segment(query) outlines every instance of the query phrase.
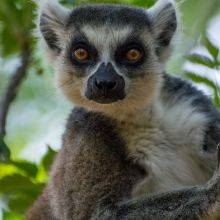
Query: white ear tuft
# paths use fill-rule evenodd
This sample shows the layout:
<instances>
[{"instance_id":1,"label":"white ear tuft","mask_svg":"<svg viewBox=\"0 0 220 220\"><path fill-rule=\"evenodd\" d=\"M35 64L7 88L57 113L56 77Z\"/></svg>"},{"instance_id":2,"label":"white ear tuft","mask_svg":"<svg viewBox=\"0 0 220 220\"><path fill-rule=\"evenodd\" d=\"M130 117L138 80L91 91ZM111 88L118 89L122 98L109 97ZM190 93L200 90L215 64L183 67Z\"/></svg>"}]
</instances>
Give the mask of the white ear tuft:
<instances>
[{"instance_id":1,"label":"white ear tuft","mask_svg":"<svg viewBox=\"0 0 220 220\"><path fill-rule=\"evenodd\" d=\"M177 16L176 7L174 1L170 0L158 0L155 5L151 8L147 10L147 12L151 21L152 27L152 31L157 44L157 50L158 56L165 49L169 46L175 32L176 32L177 26Z\"/></svg>"},{"instance_id":2,"label":"white ear tuft","mask_svg":"<svg viewBox=\"0 0 220 220\"><path fill-rule=\"evenodd\" d=\"M46 14L52 16L52 17L57 19L60 22L64 22L69 11L68 9L59 4L58 0L40 0L39 3L39 8L42 13L41 14L45 13Z\"/></svg>"},{"instance_id":3,"label":"white ear tuft","mask_svg":"<svg viewBox=\"0 0 220 220\"><path fill-rule=\"evenodd\" d=\"M172 0L158 0L155 4L154 6L149 9L148 8L148 13L153 16L155 16L159 14L164 8L169 7L170 9L174 9L175 11L175 2Z\"/></svg>"},{"instance_id":4,"label":"white ear tuft","mask_svg":"<svg viewBox=\"0 0 220 220\"><path fill-rule=\"evenodd\" d=\"M64 30L65 25L69 14L70 14L70 11L66 8L60 5L58 1L56 0L40 0L39 2L38 0L39 12L39 19L38 24L40 32L47 44L49 48L55 51L59 51L60 50L59 43L60 37L62 37L62 33Z\"/></svg>"}]
</instances>

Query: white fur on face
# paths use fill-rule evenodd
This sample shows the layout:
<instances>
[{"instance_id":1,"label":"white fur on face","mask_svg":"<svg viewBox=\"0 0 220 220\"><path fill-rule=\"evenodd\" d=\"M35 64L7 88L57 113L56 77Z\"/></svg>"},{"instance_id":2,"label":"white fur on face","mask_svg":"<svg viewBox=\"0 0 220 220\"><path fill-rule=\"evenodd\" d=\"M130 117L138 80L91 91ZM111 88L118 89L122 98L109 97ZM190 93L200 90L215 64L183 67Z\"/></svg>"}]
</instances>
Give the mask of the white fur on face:
<instances>
[{"instance_id":1,"label":"white fur on face","mask_svg":"<svg viewBox=\"0 0 220 220\"><path fill-rule=\"evenodd\" d=\"M122 73L115 63L114 58L115 49L116 49L118 45L124 42L127 37L131 34L133 29L129 26L123 27L116 27L106 24L108 25L96 26L97 27L87 25L81 28L81 30L87 38L90 43L95 46L95 47L98 51L100 59L96 66L93 69L89 75L84 81L83 86L83 90L85 91L87 84L87 82L88 78L92 76L97 70L102 63L111 63L114 67L117 73L123 77L125 82L125 93L127 94L129 90L130 85L130 81L128 77L126 77L124 73Z\"/></svg>"},{"instance_id":2,"label":"white fur on face","mask_svg":"<svg viewBox=\"0 0 220 220\"><path fill-rule=\"evenodd\" d=\"M75 104L85 107L91 110L104 112L116 118L124 118L124 115L128 113L134 112L138 109L144 108L152 99L155 94L157 86L160 80L158 78L158 67L152 59L148 59L148 64L144 70L145 76L130 79L125 73L123 68L118 67L114 60L114 53L119 43L123 43L128 36L133 32L132 28L126 27L119 28L114 26L110 29L105 26L94 27L88 26L84 26L81 30L91 44L95 46L99 54L99 59L96 65L88 70L90 71L86 73L84 77L77 77L77 71L71 63L65 62L65 59L69 56L62 53L56 61L54 67L56 71L58 84L67 98ZM103 105L86 99L85 94L88 78L95 73L102 62L111 62L117 73L123 77L125 81L125 92L127 95L123 101ZM141 38L144 39L144 44L148 43L146 39L150 39L149 35L142 33ZM68 33L69 39L73 39L74 34Z\"/></svg>"},{"instance_id":3,"label":"white fur on face","mask_svg":"<svg viewBox=\"0 0 220 220\"><path fill-rule=\"evenodd\" d=\"M58 37L57 45L61 50L61 54L56 54L49 48L51 55L50 57L57 75L58 84L66 96L75 104L83 106L93 110L98 110L103 111L118 117L119 113L126 111L126 113L134 112L138 109L142 109L151 102L159 91L156 91L159 87L160 76L157 75L164 70L155 53L155 40L150 31L144 28L140 33L140 38L148 49L148 57L141 70L137 70L139 74L146 75L140 79L139 77L129 78L126 73L126 69L117 65L114 59L114 55L117 47L121 44L133 33L134 29L131 25L120 26L111 24L110 19L107 23L98 25L91 24L87 24L80 26L80 31L85 35L88 40L97 50L99 55L99 59L95 66L90 68L89 72L87 72L81 77L77 77L77 73L78 69L74 67L68 59L69 55L65 53L66 48L68 48L77 31L77 27L71 26L68 30L63 27L69 11L65 9L55 1L50 1L54 3L46 3L41 11L46 14L45 19L49 16L50 19L45 21L47 21L51 31ZM88 77L95 73L102 62L106 63L111 62L118 74L124 78L125 82L125 92L127 95L125 99L120 102L103 105L87 100L85 96L85 88L87 84ZM161 11L164 8L160 8L157 10ZM157 15L158 11L153 13ZM154 24L159 25L158 22ZM133 71L135 76L135 71Z\"/></svg>"},{"instance_id":4,"label":"white fur on face","mask_svg":"<svg viewBox=\"0 0 220 220\"><path fill-rule=\"evenodd\" d=\"M111 24L105 24L107 25L97 26L91 26L85 25L87 26L82 27L81 31L83 32L91 44L95 46L99 53L100 58L101 56L101 60L100 62L108 63L109 62L113 62L112 60L112 56L111 52L115 50L118 45L118 44L123 42L132 32L132 28L128 26L124 27L116 27L109 25Z\"/></svg>"}]
</instances>

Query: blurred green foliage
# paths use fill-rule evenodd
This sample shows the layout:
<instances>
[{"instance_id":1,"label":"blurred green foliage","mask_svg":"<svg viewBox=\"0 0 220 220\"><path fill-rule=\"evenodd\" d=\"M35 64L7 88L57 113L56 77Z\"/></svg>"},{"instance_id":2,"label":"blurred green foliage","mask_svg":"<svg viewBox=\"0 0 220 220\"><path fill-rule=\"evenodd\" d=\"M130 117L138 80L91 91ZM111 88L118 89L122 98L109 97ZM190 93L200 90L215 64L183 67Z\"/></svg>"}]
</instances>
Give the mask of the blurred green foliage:
<instances>
[{"instance_id":1,"label":"blurred green foliage","mask_svg":"<svg viewBox=\"0 0 220 220\"><path fill-rule=\"evenodd\" d=\"M4 210L4 219L10 220L23 219L25 211L38 196L47 181L49 169L55 155L55 151L48 147L48 151L39 163L34 163L20 159L16 156L18 152L24 145L24 141L19 135L20 130L16 129L17 133L14 139L9 141L4 137L0 137L0 198L6 206ZM36 5L30 0L0 0L0 60L3 65L8 62L13 58L19 59L22 52L27 46L32 51L32 57L29 67L29 75L24 84L19 94L22 99L34 99L36 95L34 89L37 88L39 96L43 97L44 91L38 89L46 79L43 69L42 59L40 58L36 49L36 42L33 34ZM180 4L181 0L179 0L178 5L182 13L183 25L183 29L186 34L184 39L182 39L182 45L181 51L186 52L193 47L200 37L200 33L205 32L207 23L215 12L220 9L219 0L206 1L202 0L187 0ZM179 72L182 67L184 59L188 59L192 63L201 65L215 70L220 68L219 55L219 49L206 37L203 44L210 54L211 58L197 54L192 54L184 58L183 56L175 58L170 68L174 73ZM74 5L90 3L118 3L127 4L145 7L150 7L156 0L64 0L60 1L70 7ZM195 72L186 72L185 75L196 83L202 83L209 87L213 92L213 100L216 106L220 107L220 103L219 88L215 81L199 75ZM8 75L2 73L2 67L0 70L1 77L0 82L1 93L5 85L8 79ZM36 84L30 84L31 80L36 81L41 78L38 83L40 86L36 87ZM33 127L27 135L31 135L35 131ZM42 107L42 114L47 111ZM50 104L53 105L53 100ZM48 103L50 101L44 100Z\"/></svg>"},{"instance_id":2,"label":"blurred green foliage","mask_svg":"<svg viewBox=\"0 0 220 220\"><path fill-rule=\"evenodd\" d=\"M3 137L0 137L0 161L8 161L10 158L10 151L8 147L5 142Z\"/></svg>"},{"instance_id":3,"label":"blurred green foliage","mask_svg":"<svg viewBox=\"0 0 220 220\"><path fill-rule=\"evenodd\" d=\"M32 163L28 161L20 160L15 161L11 160L5 163L0 163L0 171L1 169L0 178L0 195L4 198L7 205L7 209L5 211L5 219L9 219L16 216L23 216L26 210L33 202L41 192L47 182L48 174L50 167L56 153L55 151L48 147L48 151L42 159L39 164Z\"/></svg>"},{"instance_id":4,"label":"blurred green foliage","mask_svg":"<svg viewBox=\"0 0 220 220\"><path fill-rule=\"evenodd\" d=\"M210 58L206 56L195 53L191 54L185 57L190 61L190 62L199 65L201 65L210 69L215 70L220 70L219 49L219 48L212 43L208 38L209 37L205 37L203 44L204 48L209 52ZM195 72L186 72L185 74L187 78L191 79L194 83L200 84L204 84L212 90L214 104L219 108L220 108L220 88L215 81L205 76L202 76Z\"/></svg>"},{"instance_id":5,"label":"blurred green foliage","mask_svg":"<svg viewBox=\"0 0 220 220\"><path fill-rule=\"evenodd\" d=\"M34 38L31 31L29 31L33 29L34 25L33 21L35 5L32 1L16 0L8 0L6 1L0 1L0 19L1 23L0 34L0 49L2 57L11 56L12 54L19 53L27 44L31 44Z\"/></svg>"},{"instance_id":6,"label":"blurred green foliage","mask_svg":"<svg viewBox=\"0 0 220 220\"><path fill-rule=\"evenodd\" d=\"M101 3L106 3L104 4L108 3L112 4L113 3L126 4L138 6L144 7L148 7L152 6L155 2L157 0L149 0L145 1L141 0L76 0L75 3L77 5L81 4L96 3L94 4ZM70 2L72 1L67 1Z\"/></svg>"}]
</instances>

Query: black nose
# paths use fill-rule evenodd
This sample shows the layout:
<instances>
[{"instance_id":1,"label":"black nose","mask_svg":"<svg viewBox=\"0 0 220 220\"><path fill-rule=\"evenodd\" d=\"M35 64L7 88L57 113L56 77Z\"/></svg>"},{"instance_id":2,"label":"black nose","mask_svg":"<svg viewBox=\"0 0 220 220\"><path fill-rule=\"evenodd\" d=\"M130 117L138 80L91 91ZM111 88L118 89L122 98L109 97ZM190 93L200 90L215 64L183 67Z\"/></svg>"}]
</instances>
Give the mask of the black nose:
<instances>
[{"instance_id":1,"label":"black nose","mask_svg":"<svg viewBox=\"0 0 220 220\"><path fill-rule=\"evenodd\" d=\"M94 81L94 85L97 89L102 90L110 90L115 88L113 87L115 87L117 83L116 80L112 79L103 79L95 78Z\"/></svg>"},{"instance_id":2,"label":"black nose","mask_svg":"<svg viewBox=\"0 0 220 220\"><path fill-rule=\"evenodd\" d=\"M112 64L110 63L109 62L106 66L103 62L103 64L101 64L97 71L89 78L85 95L88 99L104 104L105 103L109 103L116 102L116 101L124 99L125 95L125 82L123 77L117 73Z\"/></svg>"}]
</instances>

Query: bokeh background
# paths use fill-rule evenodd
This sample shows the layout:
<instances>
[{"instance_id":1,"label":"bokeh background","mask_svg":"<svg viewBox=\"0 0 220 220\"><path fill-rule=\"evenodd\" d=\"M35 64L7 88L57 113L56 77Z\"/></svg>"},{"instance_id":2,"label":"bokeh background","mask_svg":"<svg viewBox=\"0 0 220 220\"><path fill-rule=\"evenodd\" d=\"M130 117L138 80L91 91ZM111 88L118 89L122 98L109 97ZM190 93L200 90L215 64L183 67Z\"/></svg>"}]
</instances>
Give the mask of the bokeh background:
<instances>
[{"instance_id":1,"label":"bokeh background","mask_svg":"<svg viewBox=\"0 0 220 220\"><path fill-rule=\"evenodd\" d=\"M73 105L67 102L63 96L56 91L53 80L53 73L48 65L43 53L37 45L34 35L34 19L36 15L36 6L31 0L0 0L0 219L12 220L23 219L25 211L39 194L47 181L49 168L56 151L60 148L61 138L67 116ZM216 106L220 108L220 56L219 52L220 44L220 0L177 0L177 6L181 15L180 19L181 23L180 34L175 38L174 47L174 53L167 66L167 71L171 74L178 75L189 80L211 97ZM61 1L69 8L79 4L96 3L119 3L139 6L147 8L154 4L156 0L65 0Z\"/></svg>"}]
</instances>

